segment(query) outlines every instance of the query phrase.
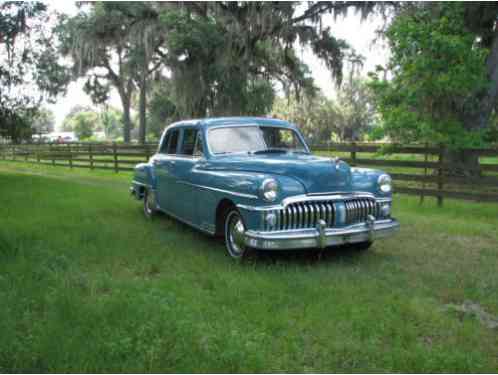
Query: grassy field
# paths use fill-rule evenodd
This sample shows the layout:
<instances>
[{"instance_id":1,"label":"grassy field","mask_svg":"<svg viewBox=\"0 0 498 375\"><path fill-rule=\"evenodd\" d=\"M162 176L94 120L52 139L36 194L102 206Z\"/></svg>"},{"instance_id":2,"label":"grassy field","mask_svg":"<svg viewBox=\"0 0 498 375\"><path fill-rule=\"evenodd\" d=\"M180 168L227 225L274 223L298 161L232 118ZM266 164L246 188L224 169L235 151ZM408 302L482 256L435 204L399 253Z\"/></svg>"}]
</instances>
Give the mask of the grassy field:
<instances>
[{"instance_id":1,"label":"grassy field","mask_svg":"<svg viewBox=\"0 0 498 375\"><path fill-rule=\"evenodd\" d=\"M498 314L498 206L448 201L440 210L430 198L420 207L416 197L396 196L395 213L403 226L397 237L377 242L371 251L363 253L350 249L329 249L321 254L317 252L258 253L240 265L226 257L222 244L164 216L148 222L142 216L140 204L130 198L127 190L130 174L101 171L74 170L13 162L0 162L0 372L494 372L498 371L498 330L487 326ZM477 308L466 314L459 306L470 301Z\"/></svg>"}]
</instances>

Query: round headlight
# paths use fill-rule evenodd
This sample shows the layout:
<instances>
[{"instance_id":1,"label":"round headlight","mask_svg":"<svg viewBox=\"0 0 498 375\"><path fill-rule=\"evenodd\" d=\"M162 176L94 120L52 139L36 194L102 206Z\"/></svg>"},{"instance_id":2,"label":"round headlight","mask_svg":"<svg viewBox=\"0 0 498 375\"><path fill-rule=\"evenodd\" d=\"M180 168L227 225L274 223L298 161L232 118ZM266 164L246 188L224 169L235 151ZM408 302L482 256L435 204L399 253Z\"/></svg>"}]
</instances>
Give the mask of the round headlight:
<instances>
[{"instance_id":1,"label":"round headlight","mask_svg":"<svg viewBox=\"0 0 498 375\"><path fill-rule=\"evenodd\" d=\"M278 193L278 184L276 180L272 179L267 179L263 181L261 188L261 193L263 198L267 201L271 202L276 200Z\"/></svg>"},{"instance_id":2,"label":"round headlight","mask_svg":"<svg viewBox=\"0 0 498 375\"><path fill-rule=\"evenodd\" d=\"M384 174L379 176L378 181L379 189L384 193L388 193L392 191L392 181L390 176L386 174Z\"/></svg>"}]
</instances>

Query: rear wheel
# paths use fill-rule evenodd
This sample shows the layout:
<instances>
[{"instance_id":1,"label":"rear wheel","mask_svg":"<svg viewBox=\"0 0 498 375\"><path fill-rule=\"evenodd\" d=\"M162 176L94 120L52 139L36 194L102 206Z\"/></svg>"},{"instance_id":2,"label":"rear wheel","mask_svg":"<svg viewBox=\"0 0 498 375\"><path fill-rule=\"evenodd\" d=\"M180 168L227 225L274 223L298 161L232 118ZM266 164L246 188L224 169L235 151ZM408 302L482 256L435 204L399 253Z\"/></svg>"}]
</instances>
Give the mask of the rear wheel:
<instances>
[{"instance_id":1,"label":"rear wheel","mask_svg":"<svg viewBox=\"0 0 498 375\"><path fill-rule=\"evenodd\" d=\"M156 215L157 211L156 199L154 191L147 188L146 188L144 192L143 202L144 206L144 214L146 218L150 219Z\"/></svg>"},{"instance_id":2,"label":"rear wheel","mask_svg":"<svg viewBox=\"0 0 498 375\"><path fill-rule=\"evenodd\" d=\"M224 233L225 237L225 245L229 255L235 259L242 259L247 250L245 244L244 237L245 227L241 216L239 212L234 208L230 208L227 213L225 217Z\"/></svg>"}]
</instances>

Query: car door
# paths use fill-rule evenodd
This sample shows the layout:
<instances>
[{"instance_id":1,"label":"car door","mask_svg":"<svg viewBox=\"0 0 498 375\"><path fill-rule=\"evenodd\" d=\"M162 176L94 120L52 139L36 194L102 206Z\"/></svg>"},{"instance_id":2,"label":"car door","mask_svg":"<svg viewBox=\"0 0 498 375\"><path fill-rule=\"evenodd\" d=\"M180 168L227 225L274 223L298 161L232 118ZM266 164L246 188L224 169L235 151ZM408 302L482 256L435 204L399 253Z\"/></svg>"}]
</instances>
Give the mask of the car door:
<instances>
[{"instance_id":1,"label":"car door","mask_svg":"<svg viewBox=\"0 0 498 375\"><path fill-rule=\"evenodd\" d=\"M182 127L180 142L174 164L171 169L172 177L175 181L175 189L176 193L174 205L174 214L185 221L194 224L198 224L197 206L199 194L194 182L195 167L201 156L197 151L195 153L198 130L195 126Z\"/></svg>"},{"instance_id":2,"label":"car door","mask_svg":"<svg viewBox=\"0 0 498 375\"><path fill-rule=\"evenodd\" d=\"M179 129L174 128L167 131L164 137L158 153L153 160L156 183L157 200L160 208L165 211L170 213L174 213L175 180L172 171L175 161L179 138L180 133Z\"/></svg>"}]
</instances>

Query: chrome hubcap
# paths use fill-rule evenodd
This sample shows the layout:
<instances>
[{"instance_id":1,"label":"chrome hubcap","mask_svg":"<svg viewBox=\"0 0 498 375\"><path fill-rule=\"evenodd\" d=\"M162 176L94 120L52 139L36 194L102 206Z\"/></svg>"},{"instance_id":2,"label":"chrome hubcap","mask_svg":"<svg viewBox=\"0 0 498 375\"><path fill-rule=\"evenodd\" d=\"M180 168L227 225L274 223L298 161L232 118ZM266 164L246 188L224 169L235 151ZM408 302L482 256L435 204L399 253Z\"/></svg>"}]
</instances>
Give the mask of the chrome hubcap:
<instances>
[{"instance_id":1,"label":"chrome hubcap","mask_svg":"<svg viewBox=\"0 0 498 375\"><path fill-rule=\"evenodd\" d=\"M145 209L147 214L150 215L153 213L155 205L155 199L154 194L153 192L149 190L147 193L147 195L145 203Z\"/></svg>"},{"instance_id":2,"label":"chrome hubcap","mask_svg":"<svg viewBox=\"0 0 498 375\"><path fill-rule=\"evenodd\" d=\"M228 227L228 231L227 235L229 243L229 250L232 256L239 256L243 254L245 250L244 238L244 234L245 230L242 220L238 214L234 212L230 214L229 219Z\"/></svg>"}]
</instances>

